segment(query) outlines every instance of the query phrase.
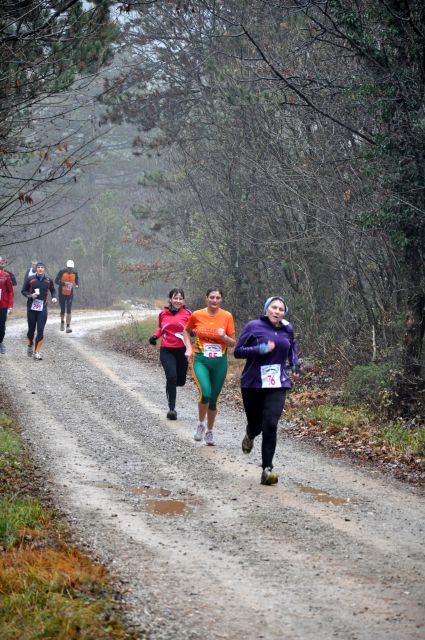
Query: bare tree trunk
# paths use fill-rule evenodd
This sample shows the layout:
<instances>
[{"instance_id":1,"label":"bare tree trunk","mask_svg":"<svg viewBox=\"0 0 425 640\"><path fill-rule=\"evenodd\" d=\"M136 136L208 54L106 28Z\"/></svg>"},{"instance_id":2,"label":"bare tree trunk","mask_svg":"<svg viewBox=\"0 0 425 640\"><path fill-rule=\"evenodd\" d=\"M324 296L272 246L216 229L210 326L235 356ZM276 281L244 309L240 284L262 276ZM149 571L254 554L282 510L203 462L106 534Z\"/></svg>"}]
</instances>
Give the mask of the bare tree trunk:
<instances>
[{"instance_id":1,"label":"bare tree trunk","mask_svg":"<svg viewBox=\"0 0 425 640\"><path fill-rule=\"evenodd\" d=\"M422 261L420 256L416 250L414 257L412 256L410 268L410 281L412 286L407 299L407 309L404 339L404 372L407 377L420 377L422 372L421 358L425 326L425 293L422 280Z\"/></svg>"}]
</instances>

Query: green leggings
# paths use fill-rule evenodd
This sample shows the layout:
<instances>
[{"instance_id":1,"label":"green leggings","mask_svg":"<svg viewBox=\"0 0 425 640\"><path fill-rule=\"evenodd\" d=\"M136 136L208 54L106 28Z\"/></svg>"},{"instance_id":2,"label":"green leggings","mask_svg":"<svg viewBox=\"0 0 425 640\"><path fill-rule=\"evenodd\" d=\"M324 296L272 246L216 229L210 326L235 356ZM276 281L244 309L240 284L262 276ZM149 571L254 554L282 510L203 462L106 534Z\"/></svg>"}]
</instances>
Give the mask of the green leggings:
<instances>
[{"instance_id":1,"label":"green leggings","mask_svg":"<svg viewBox=\"0 0 425 640\"><path fill-rule=\"evenodd\" d=\"M218 358L208 358L201 354L195 353L193 364L193 376L200 393L200 401L203 405L208 403L210 410L216 410L217 400L223 386L227 372L227 356L223 356Z\"/></svg>"}]
</instances>

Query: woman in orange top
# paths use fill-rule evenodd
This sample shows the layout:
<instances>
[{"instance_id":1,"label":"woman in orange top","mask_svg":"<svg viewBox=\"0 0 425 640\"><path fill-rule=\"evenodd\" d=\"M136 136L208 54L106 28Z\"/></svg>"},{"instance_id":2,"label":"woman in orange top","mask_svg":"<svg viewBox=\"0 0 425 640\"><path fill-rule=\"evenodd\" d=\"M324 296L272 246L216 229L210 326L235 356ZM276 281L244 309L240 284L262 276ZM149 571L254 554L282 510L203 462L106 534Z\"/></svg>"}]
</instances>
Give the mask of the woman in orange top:
<instances>
[{"instance_id":1,"label":"woman in orange top","mask_svg":"<svg viewBox=\"0 0 425 640\"><path fill-rule=\"evenodd\" d=\"M209 288L206 295L207 307L193 312L184 331L184 340L186 347L186 355L188 359L192 358L193 351L190 336L195 335L194 353L192 373L200 393L198 408L199 421L193 435L195 440L200 441L204 435L205 443L210 446L214 446L213 430L215 418L217 414L217 399L224 383L227 372L227 348L235 346L235 330L233 317L231 313L220 308L223 296L221 288ZM207 417L207 431L205 424Z\"/></svg>"}]
</instances>

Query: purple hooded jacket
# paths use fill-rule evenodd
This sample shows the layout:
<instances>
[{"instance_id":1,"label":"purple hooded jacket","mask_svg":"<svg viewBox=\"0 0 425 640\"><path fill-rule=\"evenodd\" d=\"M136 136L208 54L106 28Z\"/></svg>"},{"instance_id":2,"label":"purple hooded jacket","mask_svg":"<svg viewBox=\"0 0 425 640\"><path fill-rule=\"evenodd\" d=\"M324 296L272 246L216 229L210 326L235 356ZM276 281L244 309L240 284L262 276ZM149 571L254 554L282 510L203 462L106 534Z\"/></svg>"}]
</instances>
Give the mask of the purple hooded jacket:
<instances>
[{"instance_id":1,"label":"purple hooded jacket","mask_svg":"<svg viewBox=\"0 0 425 640\"><path fill-rule=\"evenodd\" d=\"M240 336L234 351L234 357L239 358L246 358L247 361L241 376L241 388L260 388L264 387L263 379L266 372L266 367L270 365L280 365L280 387L289 389L292 385L286 370L286 364L288 360L293 372L298 372L299 368L296 342L291 324L284 319L279 326L275 327L265 315L247 323ZM274 342L276 346L271 352L263 353L261 345L267 344L269 340Z\"/></svg>"}]
</instances>

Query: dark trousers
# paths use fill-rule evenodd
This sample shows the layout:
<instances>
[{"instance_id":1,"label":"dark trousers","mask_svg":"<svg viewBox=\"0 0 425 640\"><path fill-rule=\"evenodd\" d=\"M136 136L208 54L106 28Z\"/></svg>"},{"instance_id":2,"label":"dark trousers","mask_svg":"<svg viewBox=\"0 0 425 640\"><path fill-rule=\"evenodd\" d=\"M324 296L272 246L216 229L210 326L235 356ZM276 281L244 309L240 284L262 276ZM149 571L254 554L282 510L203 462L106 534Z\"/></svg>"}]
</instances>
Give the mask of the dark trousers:
<instances>
[{"instance_id":1,"label":"dark trousers","mask_svg":"<svg viewBox=\"0 0 425 640\"><path fill-rule=\"evenodd\" d=\"M60 315L63 317L65 314L65 309L67 314L71 313L72 304L73 300L73 295L65 296L59 293Z\"/></svg>"},{"instance_id":2,"label":"dark trousers","mask_svg":"<svg viewBox=\"0 0 425 640\"><path fill-rule=\"evenodd\" d=\"M160 360L165 372L166 378L166 391L169 407L170 409L174 410L176 402L176 387L185 385L188 366L188 361L185 355L186 347L180 347L174 348L166 347L160 347Z\"/></svg>"},{"instance_id":3,"label":"dark trousers","mask_svg":"<svg viewBox=\"0 0 425 640\"><path fill-rule=\"evenodd\" d=\"M277 433L277 426L284 407L286 390L282 388L276 389L241 388L244 407L247 418L247 434L252 440L262 432L262 468L273 467L273 459L276 447Z\"/></svg>"},{"instance_id":4,"label":"dark trousers","mask_svg":"<svg viewBox=\"0 0 425 640\"><path fill-rule=\"evenodd\" d=\"M27 309L28 331L27 336L30 343L32 344L34 337L36 327L37 331L35 345L37 348L38 343L43 340L44 333L44 329L47 319L48 314L46 304L41 311L34 311L29 308Z\"/></svg>"},{"instance_id":5,"label":"dark trousers","mask_svg":"<svg viewBox=\"0 0 425 640\"><path fill-rule=\"evenodd\" d=\"M2 343L4 338L5 334L6 325L8 308L4 308L0 308L0 343Z\"/></svg>"}]
</instances>

